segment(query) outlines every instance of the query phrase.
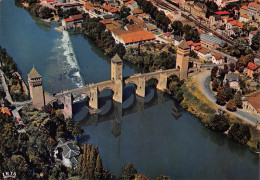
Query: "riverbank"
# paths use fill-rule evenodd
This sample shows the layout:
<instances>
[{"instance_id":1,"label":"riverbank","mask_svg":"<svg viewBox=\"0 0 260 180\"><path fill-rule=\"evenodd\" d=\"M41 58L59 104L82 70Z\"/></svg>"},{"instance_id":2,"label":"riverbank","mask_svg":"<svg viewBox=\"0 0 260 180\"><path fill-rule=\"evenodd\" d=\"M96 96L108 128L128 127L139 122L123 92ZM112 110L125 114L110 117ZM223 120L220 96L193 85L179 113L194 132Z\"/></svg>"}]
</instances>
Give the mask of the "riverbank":
<instances>
[{"instance_id":1,"label":"riverbank","mask_svg":"<svg viewBox=\"0 0 260 180\"><path fill-rule=\"evenodd\" d=\"M209 116L216 114L218 110L218 106L211 101L205 96L204 95L199 86L195 80L194 77L190 77L185 80L185 81L184 85L182 87L184 99L181 103L182 106L201 120L201 124L202 122L207 127L210 122L210 120ZM251 150L255 152L257 149L257 145L259 141L259 137L260 133L258 129L257 129L253 126L251 124L247 123L241 119L236 117L230 113L226 111L225 113L228 117L229 123L231 127L236 123L245 124L249 126L251 134L251 139L247 142L247 146L249 146Z\"/></svg>"}]
</instances>

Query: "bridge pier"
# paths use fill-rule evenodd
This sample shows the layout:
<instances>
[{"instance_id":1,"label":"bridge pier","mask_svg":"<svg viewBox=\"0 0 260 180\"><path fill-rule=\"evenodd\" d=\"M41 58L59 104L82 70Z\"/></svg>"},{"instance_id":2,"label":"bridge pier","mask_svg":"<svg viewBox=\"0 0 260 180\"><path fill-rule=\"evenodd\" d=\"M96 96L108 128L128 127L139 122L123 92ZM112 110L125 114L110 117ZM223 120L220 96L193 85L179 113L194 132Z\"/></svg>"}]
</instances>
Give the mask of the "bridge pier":
<instances>
[{"instance_id":1,"label":"bridge pier","mask_svg":"<svg viewBox=\"0 0 260 180\"><path fill-rule=\"evenodd\" d=\"M89 105L91 108L98 109L98 90L96 86L94 89L93 87L90 91L90 96Z\"/></svg>"},{"instance_id":2,"label":"bridge pier","mask_svg":"<svg viewBox=\"0 0 260 180\"><path fill-rule=\"evenodd\" d=\"M114 90L113 100L119 103L122 103L123 99L122 96L123 98L123 88L122 81L121 79L119 80L115 80L114 83L115 83L114 86L115 87Z\"/></svg>"},{"instance_id":3,"label":"bridge pier","mask_svg":"<svg viewBox=\"0 0 260 180\"><path fill-rule=\"evenodd\" d=\"M159 79L159 81L156 88L161 91L164 91L167 87L167 75L165 74L160 74Z\"/></svg>"},{"instance_id":4,"label":"bridge pier","mask_svg":"<svg viewBox=\"0 0 260 180\"><path fill-rule=\"evenodd\" d=\"M162 92L157 90L157 93L156 91L158 98L158 104L159 106L163 106L165 102L164 93Z\"/></svg>"},{"instance_id":5,"label":"bridge pier","mask_svg":"<svg viewBox=\"0 0 260 180\"><path fill-rule=\"evenodd\" d=\"M137 95L144 98L145 96L145 77L139 77L138 80L136 92Z\"/></svg>"}]
</instances>

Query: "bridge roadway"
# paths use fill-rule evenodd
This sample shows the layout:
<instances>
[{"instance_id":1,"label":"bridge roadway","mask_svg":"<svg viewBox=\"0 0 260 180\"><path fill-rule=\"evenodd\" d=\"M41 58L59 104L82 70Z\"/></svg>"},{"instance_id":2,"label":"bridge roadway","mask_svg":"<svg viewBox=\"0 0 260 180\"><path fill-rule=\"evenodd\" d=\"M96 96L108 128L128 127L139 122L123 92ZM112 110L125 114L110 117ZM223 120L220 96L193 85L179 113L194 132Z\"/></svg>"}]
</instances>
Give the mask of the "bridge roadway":
<instances>
[{"instance_id":1,"label":"bridge roadway","mask_svg":"<svg viewBox=\"0 0 260 180\"><path fill-rule=\"evenodd\" d=\"M88 95L86 96L90 97L91 95L91 90L97 88L98 92L102 92L103 90L108 88L114 91L116 91L115 90L114 86L115 82L114 80L108 80L106 81L105 81L97 83L93 84L95 83L88 84L85 86L73 89L64 91L59 93L54 94L54 97L59 99L65 96L73 94L72 95L74 99L79 95L82 94ZM173 69L163 70L161 69L154 72L147 73L143 74L139 73L128 77L124 80L124 83L127 84L131 82L135 84L139 87L139 82L137 81L141 78L144 78L144 81L147 81L153 78L157 79L159 87L160 85L159 83L161 79L160 80L161 75L163 75L167 76L166 78L172 75L179 75L179 70L177 69ZM159 88L159 90L163 90L163 86L162 88Z\"/></svg>"}]
</instances>

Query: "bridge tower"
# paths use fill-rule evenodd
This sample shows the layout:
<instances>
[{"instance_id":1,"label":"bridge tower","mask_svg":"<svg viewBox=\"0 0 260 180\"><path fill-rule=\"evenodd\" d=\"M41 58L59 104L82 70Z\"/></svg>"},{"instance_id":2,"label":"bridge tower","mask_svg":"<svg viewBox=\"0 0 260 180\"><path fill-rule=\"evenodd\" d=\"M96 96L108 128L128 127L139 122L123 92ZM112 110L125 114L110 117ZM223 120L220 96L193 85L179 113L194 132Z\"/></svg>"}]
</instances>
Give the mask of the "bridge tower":
<instances>
[{"instance_id":1,"label":"bridge tower","mask_svg":"<svg viewBox=\"0 0 260 180\"><path fill-rule=\"evenodd\" d=\"M122 103L123 91L122 79L123 63L122 59L120 58L118 54L116 54L111 60L111 79L114 83L114 91L113 100L115 100L117 102Z\"/></svg>"},{"instance_id":2,"label":"bridge tower","mask_svg":"<svg viewBox=\"0 0 260 180\"><path fill-rule=\"evenodd\" d=\"M176 64L176 68L178 68L180 72L179 71L180 77L179 75L180 80L182 80L188 76L188 72L189 56L190 48L187 43L186 40L182 40L179 45L178 47L177 54Z\"/></svg>"},{"instance_id":3,"label":"bridge tower","mask_svg":"<svg viewBox=\"0 0 260 180\"><path fill-rule=\"evenodd\" d=\"M34 107L39 110L44 106L44 98L42 84L42 79L41 75L37 72L35 68L33 67L29 74L27 75L28 77L28 82L29 86L30 96L32 100Z\"/></svg>"}]
</instances>

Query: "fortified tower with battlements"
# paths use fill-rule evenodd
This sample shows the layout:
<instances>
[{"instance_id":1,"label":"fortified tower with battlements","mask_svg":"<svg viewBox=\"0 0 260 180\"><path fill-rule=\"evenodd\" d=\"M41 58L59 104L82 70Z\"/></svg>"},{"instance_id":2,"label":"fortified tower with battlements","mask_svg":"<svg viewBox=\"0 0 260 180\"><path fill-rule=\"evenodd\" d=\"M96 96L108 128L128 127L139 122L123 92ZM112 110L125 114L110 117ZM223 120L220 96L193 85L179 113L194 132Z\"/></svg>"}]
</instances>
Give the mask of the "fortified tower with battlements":
<instances>
[{"instance_id":1,"label":"fortified tower with battlements","mask_svg":"<svg viewBox=\"0 0 260 180\"><path fill-rule=\"evenodd\" d=\"M182 80L185 79L188 75L189 56L190 48L187 43L186 40L182 40L179 45L178 48L177 53L176 64L176 68L178 68L180 72L179 71L180 75L179 77L181 81Z\"/></svg>"},{"instance_id":2,"label":"fortified tower with battlements","mask_svg":"<svg viewBox=\"0 0 260 180\"><path fill-rule=\"evenodd\" d=\"M36 109L41 110L44 105L44 98L42 84L42 79L41 75L35 70L34 66L28 75L28 81L30 93L30 96L32 100L33 104Z\"/></svg>"},{"instance_id":3,"label":"fortified tower with battlements","mask_svg":"<svg viewBox=\"0 0 260 180\"><path fill-rule=\"evenodd\" d=\"M120 58L118 54L116 54L111 60L111 80L114 81L115 85L113 99L117 102L122 103L123 89L122 81L123 63L122 59Z\"/></svg>"}]
</instances>

